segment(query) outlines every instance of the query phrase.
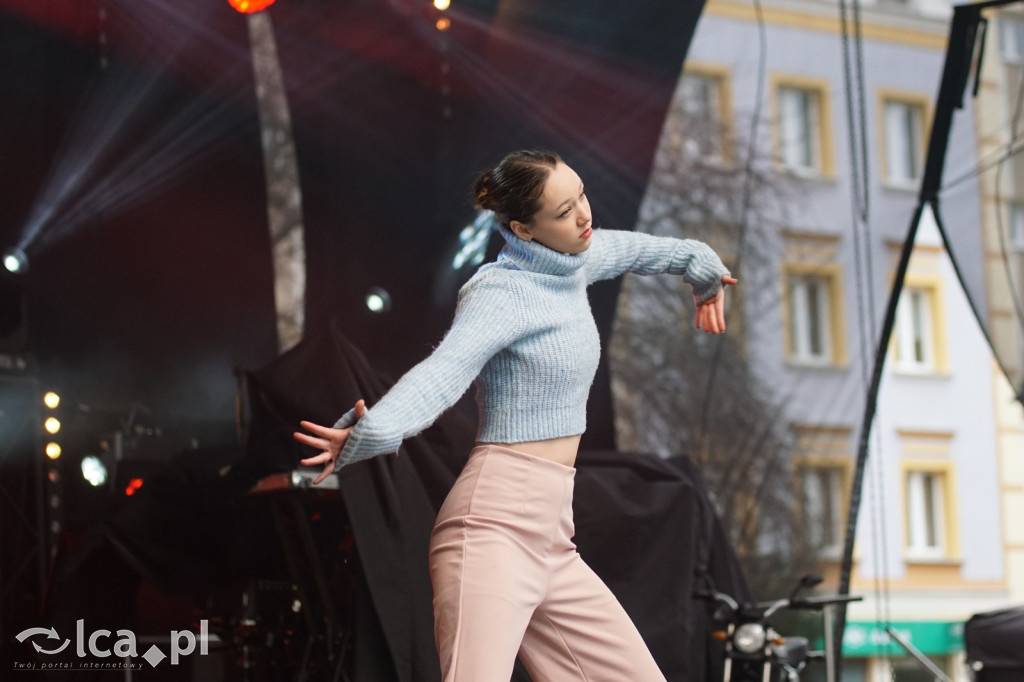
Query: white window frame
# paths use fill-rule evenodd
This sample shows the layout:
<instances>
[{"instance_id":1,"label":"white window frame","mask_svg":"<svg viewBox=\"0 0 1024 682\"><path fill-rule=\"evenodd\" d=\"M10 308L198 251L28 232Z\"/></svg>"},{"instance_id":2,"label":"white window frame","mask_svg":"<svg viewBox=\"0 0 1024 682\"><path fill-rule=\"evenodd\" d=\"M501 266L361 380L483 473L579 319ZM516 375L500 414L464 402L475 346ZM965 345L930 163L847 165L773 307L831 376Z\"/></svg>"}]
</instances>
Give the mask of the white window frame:
<instances>
[{"instance_id":1,"label":"white window frame","mask_svg":"<svg viewBox=\"0 0 1024 682\"><path fill-rule=\"evenodd\" d=\"M729 145L728 132L731 125L731 109L729 90L730 77L728 69L714 63L688 62L677 84L673 107L667 122L668 130L673 147L687 158L717 165L724 165L732 161L732 151Z\"/></svg>"},{"instance_id":2,"label":"white window frame","mask_svg":"<svg viewBox=\"0 0 1024 682\"><path fill-rule=\"evenodd\" d=\"M906 286L901 293L897 313L898 368L902 371L916 373L931 373L937 370L936 329L933 313L936 293L931 287Z\"/></svg>"},{"instance_id":3,"label":"white window frame","mask_svg":"<svg viewBox=\"0 0 1024 682\"><path fill-rule=\"evenodd\" d=\"M1000 55L1004 63L1013 64L1024 64L1024 17L1017 16L1009 13L1000 13L998 19Z\"/></svg>"},{"instance_id":4,"label":"white window frame","mask_svg":"<svg viewBox=\"0 0 1024 682\"><path fill-rule=\"evenodd\" d=\"M800 466L805 527L810 541L823 555L829 556L838 555L843 537L844 481L847 473L842 466L810 463Z\"/></svg>"},{"instance_id":5,"label":"white window frame","mask_svg":"<svg viewBox=\"0 0 1024 682\"><path fill-rule=\"evenodd\" d=\"M679 84L681 104L681 108L689 120L696 125L692 131L681 131L684 152L691 157L716 161L721 161L723 157L722 150L722 78L708 74L684 72ZM687 132L696 132L696 136L687 135Z\"/></svg>"},{"instance_id":6,"label":"white window frame","mask_svg":"<svg viewBox=\"0 0 1024 682\"><path fill-rule=\"evenodd\" d=\"M784 167L798 175L820 175L823 171L823 157L821 128L822 105L821 101L822 93L817 89L782 83L777 88L779 124L779 139L781 162Z\"/></svg>"},{"instance_id":7,"label":"white window frame","mask_svg":"<svg viewBox=\"0 0 1024 682\"><path fill-rule=\"evenodd\" d=\"M835 355L832 339L832 279L827 275L814 272L789 273L787 278L789 310L789 359L795 363L804 365L821 366L833 364ZM818 325L817 334L818 349L813 348L815 337L813 324L816 319ZM816 300L812 300L810 284L816 285L817 292ZM811 317L812 311L816 318Z\"/></svg>"},{"instance_id":8,"label":"white window frame","mask_svg":"<svg viewBox=\"0 0 1024 682\"><path fill-rule=\"evenodd\" d=\"M925 108L921 103L893 98L886 98L883 102L883 113L885 136L885 176L888 183L898 186L913 187L920 181L923 171L924 128Z\"/></svg>"},{"instance_id":9,"label":"white window frame","mask_svg":"<svg viewBox=\"0 0 1024 682\"><path fill-rule=\"evenodd\" d=\"M946 482L946 472L939 470L915 469L906 471L905 486L906 502L907 554L909 558L935 559L944 557L948 554L947 542L946 513L948 502L945 498Z\"/></svg>"}]
</instances>

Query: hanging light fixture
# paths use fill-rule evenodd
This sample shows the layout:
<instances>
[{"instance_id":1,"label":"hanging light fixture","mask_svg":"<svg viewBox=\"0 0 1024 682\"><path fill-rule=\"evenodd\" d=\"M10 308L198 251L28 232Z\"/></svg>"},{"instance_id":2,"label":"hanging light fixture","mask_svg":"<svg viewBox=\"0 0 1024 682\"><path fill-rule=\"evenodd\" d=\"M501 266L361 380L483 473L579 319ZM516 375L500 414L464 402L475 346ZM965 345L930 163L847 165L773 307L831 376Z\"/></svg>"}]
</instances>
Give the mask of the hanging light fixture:
<instances>
[{"instance_id":1,"label":"hanging light fixture","mask_svg":"<svg viewBox=\"0 0 1024 682\"><path fill-rule=\"evenodd\" d=\"M274 3L274 0L228 0L228 3L237 11L244 14L252 14L262 11Z\"/></svg>"},{"instance_id":2,"label":"hanging light fixture","mask_svg":"<svg viewBox=\"0 0 1024 682\"><path fill-rule=\"evenodd\" d=\"M374 286L369 289L365 298L365 304L368 310L374 313L380 314L389 312L391 308L391 298L388 292L382 288Z\"/></svg>"},{"instance_id":3,"label":"hanging light fixture","mask_svg":"<svg viewBox=\"0 0 1024 682\"><path fill-rule=\"evenodd\" d=\"M28 261L27 256L23 250L17 247L13 247L4 252L2 260L4 268L12 274L18 274L22 273L28 269Z\"/></svg>"}]
</instances>

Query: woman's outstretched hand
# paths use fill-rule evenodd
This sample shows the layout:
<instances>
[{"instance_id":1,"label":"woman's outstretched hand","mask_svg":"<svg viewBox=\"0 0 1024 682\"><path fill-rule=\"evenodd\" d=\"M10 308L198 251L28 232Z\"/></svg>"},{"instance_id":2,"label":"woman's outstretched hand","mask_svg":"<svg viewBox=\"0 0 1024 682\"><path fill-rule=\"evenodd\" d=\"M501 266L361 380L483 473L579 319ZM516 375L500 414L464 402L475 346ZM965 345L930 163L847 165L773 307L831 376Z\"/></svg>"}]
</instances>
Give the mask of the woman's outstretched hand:
<instances>
[{"instance_id":1,"label":"woman's outstretched hand","mask_svg":"<svg viewBox=\"0 0 1024 682\"><path fill-rule=\"evenodd\" d=\"M722 286L715 296L702 304L697 304L695 326L707 333L717 334L726 332L724 309L725 305L725 285L736 285L739 280L727 275L721 278Z\"/></svg>"},{"instance_id":2,"label":"woman's outstretched hand","mask_svg":"<svg viewBox=\"0 0 1024 682\"><path fill-rule=\"evenodd\" d=\"M315 424L307 421L303 421L299 424L314 435L310 435L302 432L296 432L292 435L297 441L323 451L318 455L300 460L304 466L314 466L325 463L324 469L313 482L314 485L318 484L334 471L337 460L353 427L338 429ZM365 411L365 402L361 399L355 403L355 415L357 423Z\"/></svg>"}]
</instances>

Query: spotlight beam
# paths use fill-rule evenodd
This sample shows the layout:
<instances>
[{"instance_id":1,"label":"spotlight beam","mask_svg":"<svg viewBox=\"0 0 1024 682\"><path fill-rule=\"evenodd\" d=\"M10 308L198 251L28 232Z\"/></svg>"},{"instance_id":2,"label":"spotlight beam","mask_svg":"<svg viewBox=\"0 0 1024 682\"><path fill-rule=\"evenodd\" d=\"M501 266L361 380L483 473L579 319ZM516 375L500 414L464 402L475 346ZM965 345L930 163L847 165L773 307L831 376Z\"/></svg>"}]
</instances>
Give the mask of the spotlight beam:
<instances>
[{"instance_id":1,"label":"spotlight beam","mask_svg":"<svg viewBox=\"0 0 1024 682\"><path fill-rule=\"evenodd\" d=\"M566 84L567 91L579 94L572 100L592 102L592 106L614 107L615 116L605 116L606 123L600 126L601 139L593 137L594 128L575 125L576 116L565 116L563 98L523 98L523 82L512 77L513 70L495 69L493 63L470 46L475 42L450 41L451 63L460 69L460 75L474 91L480 94L513 121L533 121L559 139L569 140L598 157L604 156L604 163L595 164L594 172L608 172L607 191L615 192L621 188L622 198L627 198L646 184L646 168L642 177L625 173L615 174L616 145L607 142L623 139L623 130L630 130L643 114L642 108L631 106L618 107L609 99L613 93L622 101L643 102L653 85L642 73L604 60L600 55L569 47L522 29L514 31L492 25L469 13L452 12L453 20L465 29L471 29L487 39L493 47L490 53L529 54L534 61L560 65L561 69L557 79ZM558 89L548 84L542 89L554 91ZM530 81L527 86L536 89L537 81ZM615 201L618 197L610 196L609 201Z\"/></svg>"},{"instance_id":2,"label":"spotlight beam","mask_svg":"<svg viewBox=\"0 0 1024 682\"><path fill-rule=\"evenodd\" d=\"M49 223L39 224L34 236L40 248L65 238L100 214L109 215L123 212L187 176L188 172L223 148L230 126L223 115L225 106L193 102L165 122L163 126L132 151L122 156L113 167L70 203L65 195L65 204Z\"/></svg>"},{"instance_id":3,"label":"spotlight beam","mask_svg":"<svg viewBox=\"0 0 1024 682\"><path fill-rule=\"evenodd\" d=\"M129 141L144 117L146 108L154 103L159 78L181 56L200 43L214 46L228 65L213 87L239 98L249 90L243 66L248 53L215 33L203 16L176 10L173 4L148 0L120 1L108 11L129 25L125 29L159 51L151 62L155 68L132 71L122 66L97 72L93 82L85 91L81 113L72 123L22 232L17 246L23 250L49 244L68 236L101 212L108 215L129 208L180 178L222 147L228 124L223 120L227 107L223 102L195 101L177 111L170 112L159 129L141 145L119 159L113 158Z\"/></svg>"}]
</instances>

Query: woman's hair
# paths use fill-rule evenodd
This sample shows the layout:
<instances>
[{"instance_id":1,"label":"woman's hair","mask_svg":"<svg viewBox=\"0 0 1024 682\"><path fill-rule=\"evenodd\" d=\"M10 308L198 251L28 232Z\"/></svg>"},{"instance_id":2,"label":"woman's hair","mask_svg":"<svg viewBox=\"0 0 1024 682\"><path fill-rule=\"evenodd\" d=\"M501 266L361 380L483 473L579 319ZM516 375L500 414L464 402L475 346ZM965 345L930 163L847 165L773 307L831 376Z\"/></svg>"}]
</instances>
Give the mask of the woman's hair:
<instances>
[{"instance_id":1,"label":"woman's hair","mask_svg":"<svg viewBox=\"0 0 1024 682\"><path fill-rule=\"evenodd\" d=\"M514 220L528 224L540 208L540 200L548 175L562 160L554 152L525 150L510 153L493 169L483 174L476 182L474 188L476 208L492 210L505 225Z\"/></svg>"}]
</instances>

